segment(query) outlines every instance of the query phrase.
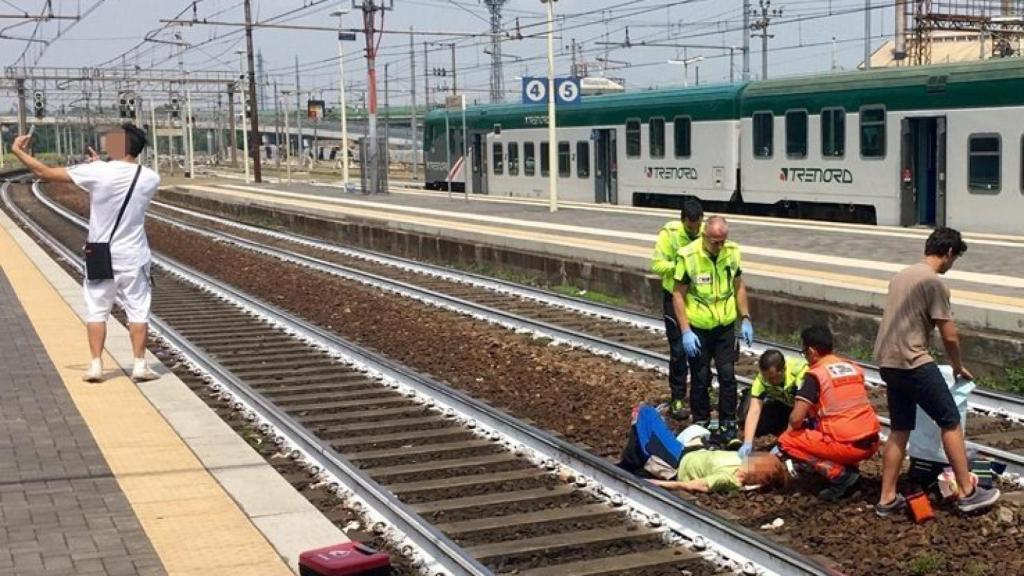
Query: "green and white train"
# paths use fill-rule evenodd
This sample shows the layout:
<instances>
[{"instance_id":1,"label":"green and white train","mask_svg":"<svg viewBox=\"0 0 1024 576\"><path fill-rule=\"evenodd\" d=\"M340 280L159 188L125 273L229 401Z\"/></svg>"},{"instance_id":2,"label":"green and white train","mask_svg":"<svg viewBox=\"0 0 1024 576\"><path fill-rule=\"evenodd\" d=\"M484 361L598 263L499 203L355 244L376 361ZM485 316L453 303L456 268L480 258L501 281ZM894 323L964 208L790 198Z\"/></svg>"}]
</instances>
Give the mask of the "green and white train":
<instances>
[{"instance_id":1,"label":"green and white train","mask_svg":"<svg viewBox=\"0 0 1024 576\"><path fill-rule=\"evenodd\" d=\"M697 197L707 209L729 212L893 225L942 225L1001 233L1024 233L1024 58L975 63L849 72L799 78L588 97L578 104L562 106L557 111L559 197L564 200L643 206L679 206L686 197ZM475 105L465 112L469 155L464 157L462 112L431 111L425 122L426 187L432 189L469 188L470 193L541 198L548 196L548 138L546 105Z\"/></svg>"}]
</instances>

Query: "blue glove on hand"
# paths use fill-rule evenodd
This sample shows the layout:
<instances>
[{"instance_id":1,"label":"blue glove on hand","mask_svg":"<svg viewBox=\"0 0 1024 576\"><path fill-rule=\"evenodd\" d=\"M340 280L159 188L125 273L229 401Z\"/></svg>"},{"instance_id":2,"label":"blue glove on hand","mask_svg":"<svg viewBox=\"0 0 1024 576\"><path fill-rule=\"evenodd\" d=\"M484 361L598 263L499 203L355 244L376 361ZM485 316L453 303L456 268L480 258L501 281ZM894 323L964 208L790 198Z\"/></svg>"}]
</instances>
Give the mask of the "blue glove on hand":
<instances>
[{"instance_id":1,"label":"blue glove on hand","mask_svg":"<svg viewBox=\"0 0 1024 576\"><path fill-rule=\"evenodd\" d=\"M754 335L752 324L750 320L746 318L743 318L741 326L741 338L744 342L747 347L751 347L753 343Z\"/></svg>"},{"instance_id":2,"label":"blue glove on hand","mask_svg":"<svg viewBox=\"0 0 1024 576\"><path fill-rule=\"evenodd\" d=\"M751 454L752 450L752 443L748 442L744 442L737 452L741 458L747 458Z\"/></svg>"},{"instance_id":3,"label":"blue glove on hand","mask_svg":"<svg viewBox=\"0 0 1024 576\"><path fill-rule=\"evenodd\" d=\"M699 356L701 347L700 342L696 334L692 330L688 330L682 334L682 340L684 349L687 356L692 358Z\"/></svg>"}]
</instances>

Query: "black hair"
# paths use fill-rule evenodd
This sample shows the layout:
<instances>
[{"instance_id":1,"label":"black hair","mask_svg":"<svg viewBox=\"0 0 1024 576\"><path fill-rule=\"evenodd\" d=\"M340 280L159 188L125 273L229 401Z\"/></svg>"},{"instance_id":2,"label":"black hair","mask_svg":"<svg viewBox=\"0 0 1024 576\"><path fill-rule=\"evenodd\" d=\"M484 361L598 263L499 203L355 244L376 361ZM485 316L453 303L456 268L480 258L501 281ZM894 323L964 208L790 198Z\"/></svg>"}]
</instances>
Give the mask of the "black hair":
<instances>
[{"instance_id":1,"label":"black hair","mask_svg":"<svg viewBox=\"0 0 1024 576\"><path fill-rule=\"evenodd\" d=\"M774 349L767 349L760 357L758 362L759 370L764 371L773 368L780 371L785 370L785 358L781 351Z\"/></svg>"},{"instance_id":2,"label":"black hair","mask_svg":"<svg viewBox=\"0 0 1024 576\"><path fill-rule=\"evenodd\" d=\"M147 139L146 132L130 122L126 122L122 126L126 136L126 151L127 155L137 158L145 148L147 144Z\"/></svg>"},{"instance_id":3,"label":"black hair","mask_svg":"<svg viewBox=\"0 0 1024 576\"><path fill-rule=\"evenodd\" d=\"M833 335L830 329L825 325L817 324L805 328L801 333L801 339L802 343L805 348L810 347L822 354L828 354L832 353L834 345Z\"/></svg>"},{"instance_id":4,"label":"black hair","mask_svg":"<svg viewBox=\"0 0 1024 576\"><path fill-rule=\"evenodd\" d=\"M937 227L931 234L926 241L925 250L925 255L930 256L945 256L952 250L954 256L960 257L967 249L967 244L962 240L961 233L955 229L943 227Z\"/></svg>"},{"instance_id":5,"label":"black hair","mask_svg":"<svg viewBox=\"0 0 1024 576\"><path fill-rule=\"evenodd\" d=\"M681 220L688 220L694 222L702 220L704 214L702 206L698 200L691 198L684 202L681 212Z\"/></svg>"}]
</instances>

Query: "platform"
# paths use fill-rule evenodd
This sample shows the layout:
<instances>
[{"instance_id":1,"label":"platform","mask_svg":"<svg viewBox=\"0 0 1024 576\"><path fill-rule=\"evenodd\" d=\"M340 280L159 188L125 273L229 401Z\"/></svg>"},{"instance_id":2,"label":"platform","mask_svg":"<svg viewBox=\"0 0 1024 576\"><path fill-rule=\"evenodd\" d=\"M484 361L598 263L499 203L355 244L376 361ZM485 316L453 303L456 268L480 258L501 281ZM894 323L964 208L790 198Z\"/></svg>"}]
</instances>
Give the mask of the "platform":
<instances>
[{"instance_id":1,"label":"platform","mask_svg":"<svg viewBox=\"0 0 1024 576\"><path fill-rule=\"evenodd\" d=\"M127 330L113 320L109 324L105 382L87 385L79 379L88 359L82 314L81 288L0 212L0 514L0 576L169 574L287 575L296 572L298 555L303 551L347 540L345 536L275 471L184 384L150 355L149 359L162 378L137 386L125 376L131 361Z\"/></svg>"},{"instance_id":2,"label":"platform","mask_svg":"<svg viewBox=\"0 0 1024 576\"><path fill-rule=\"evenodd\" d=\"M344 193L337 184L295 183L246 184L232 177L173 185L189 194L283 209L325 217L372 220L392 228L613 265L646 272L658 230L667 220L679 218L678 211L671 210L571 203L562 203L557 213L550 213L546 202L527 199L452 194L395 187L391 194L374 196ZM730 223L730 238L741 244L747 281L753 289L845 305L882 310L889 278L902 267L920 260L929 230L726 215ZM1024 236L964 234L970 250L945 277L959 319L978 328L1024 334L1024 269L1019 264L1024 258Z\"/></svg>"}]
</instances>

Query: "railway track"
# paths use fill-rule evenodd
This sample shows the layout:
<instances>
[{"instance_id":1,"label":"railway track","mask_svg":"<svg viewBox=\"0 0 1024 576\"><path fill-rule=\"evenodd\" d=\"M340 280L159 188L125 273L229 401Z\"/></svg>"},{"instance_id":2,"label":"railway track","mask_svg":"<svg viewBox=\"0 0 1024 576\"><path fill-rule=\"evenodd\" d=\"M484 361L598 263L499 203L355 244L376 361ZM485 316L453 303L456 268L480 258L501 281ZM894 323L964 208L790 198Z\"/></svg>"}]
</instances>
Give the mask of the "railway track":
<instances>
[{"instance_id":1,"label":"railway track","mask_svg":"<svg viewBox=\"0 0 1024 576\"><path fill-rule=\"evenodd\" d=\"M374 517L394 528L399 546L412 546L422 555L429 573L462 574L661 574L666 569L710 573L724 567L750 574L828 574L828 569L618 470L606 461L445 386L351 344L322 329L169 260L158 258L159 276L154 301L154 327L164 339L263 429L309 462ZM64 230L48 233L35 223L28 226L66 260L81 266L72 246L80 245L84 234L52 214L47 227ZM4 202L18 217L31 222L22 210L9 202L5 186ZM61 215L81 226L81 220L65 211Z\"/></svg>"},{"instance_id":2,"label":"railway track","mask_svg":"<svg viewBox=\"0 0 1024 576\"><path fill-rule=\"evenodd\" d=\"M531 287L363 250L339 247L315 239L267 230L163 203L155 203L159 210L152 218L252 250L393 292L518 330L525 330L541 336L643 366L667 370L668 358L661 350L665 348L663 326L660 318L557 294ZM974 437L967 446L978 454L1004 463L1013 478L1024 474L1024 429L1020 425L1024 417L1024 400L1016 395L977 389L968 401L973 412L967 429ZM747 368L752 371L755 357L769 347L781 348L789 354L798 354L797 349L759 340L753 347L745 349ZM862 363L871 384L877 388L884 386L874 365ZM881 414L885 413L884 393L877 389L872 399ZM750 377L737 376L741 385L751 385ZM879 417L883 427L888 427L888 420L884 415Z\"/></svg>"},{"instance_id":3,"label":"railway track","mask_svg":"<svg viewBox=\"0 0 1024 576\"><path fill-rule=\"evenodd\" d=\"M171 223L213 227L253 241L293 250L300 245L328 256L332 262L495 309L500 309L545 323L592 335L653 354L643 356L641 360L658 364L666 363L663 320L659 317L560 294L525 285L361 249L341 247L313 238L260 228L162 202L154 202L159 217ZM1024 422L1024 398L1013 394L976 387L969 400L970 408L978 412ZM743 350L750 356L759 356L766 348L778 348L788 355L800 355L797 347L756 339L754 345ZM876 366L865 362L859 362L872 386L884 386ZM516 297L510 304L509 296Z\"/></svg>"}]
</instances>

